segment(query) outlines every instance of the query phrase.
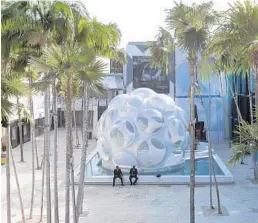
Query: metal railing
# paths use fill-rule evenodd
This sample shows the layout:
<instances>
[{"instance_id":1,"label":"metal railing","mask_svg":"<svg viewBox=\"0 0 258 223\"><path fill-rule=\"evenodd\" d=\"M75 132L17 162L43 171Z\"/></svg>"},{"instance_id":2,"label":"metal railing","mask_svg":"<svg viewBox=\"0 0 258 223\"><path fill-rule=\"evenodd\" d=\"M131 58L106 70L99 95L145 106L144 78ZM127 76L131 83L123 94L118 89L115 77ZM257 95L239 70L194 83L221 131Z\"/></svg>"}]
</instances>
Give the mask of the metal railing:
<instances>
[{"instance_id":1,"label":"metal railing","mask_svg":"<svg viewBox=\"0 0 258 223\"><path fill-rule=\"evenodd\" d=\"M86 162L86 175L88 170L88 165L90 165L91 176L92 175L93 177L93 172L92 163L93 159L97 159L96 158L99 160L100 159L100 155L98 151L96 151L96 152L89 156L89 158Z\"/></svg>"}]
</instances>

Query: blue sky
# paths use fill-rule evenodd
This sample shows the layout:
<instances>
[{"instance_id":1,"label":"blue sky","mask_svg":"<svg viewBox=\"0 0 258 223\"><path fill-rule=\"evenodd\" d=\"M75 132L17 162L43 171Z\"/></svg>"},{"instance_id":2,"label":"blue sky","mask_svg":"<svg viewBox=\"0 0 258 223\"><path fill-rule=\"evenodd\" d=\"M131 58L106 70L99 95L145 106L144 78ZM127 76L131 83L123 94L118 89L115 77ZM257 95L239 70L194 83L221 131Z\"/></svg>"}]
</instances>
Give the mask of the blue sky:
<instances>
[{"instance_id":1,"label":"blue sky","mask_svg":"<svg viewBox=\"0 0 258 223\"><path fill-rule=\"evenodd\" d=\"M94 16L98 18L98 20L104 23L117 23L119 27L122 32L121 47L125 47L128 42L135 41L146 41L153 40L157 32L159 26L164 26L164 19L165 15L164 10L173 7L173 0L85 0L83 1L92 17ZM228 3L231 3L235 0L213 0L215 9L223 10L228 8ZM182 0L186 4L190 4L193 2L198 3L203 2L203 0Z\"/></svg>"}]
</instances>

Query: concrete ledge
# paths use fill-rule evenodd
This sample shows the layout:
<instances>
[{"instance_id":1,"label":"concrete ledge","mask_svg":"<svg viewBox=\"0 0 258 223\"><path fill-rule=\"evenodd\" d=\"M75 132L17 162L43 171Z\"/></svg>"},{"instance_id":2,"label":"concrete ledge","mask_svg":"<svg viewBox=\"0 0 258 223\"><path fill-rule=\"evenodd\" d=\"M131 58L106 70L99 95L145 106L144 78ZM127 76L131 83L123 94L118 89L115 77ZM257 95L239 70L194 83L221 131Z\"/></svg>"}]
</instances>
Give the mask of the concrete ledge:
<instances>
[{"instance_id":1,"label":"concrete ledge","mask_svg":"<svg viewBox=\"0 0 258 223\"><path fill-rule=\"evenodd\" d=\"M189 184L190 180L190 176L160 176L162 177L158 178L155 176L143 176L139 175L138 178L137 184L142 185L181 185L185 185ZM86 177L85 180L85 184L88 185L112 185L113 177L114 176L95 176L91 177ZM221 184L230 184L234 183L234 178L230 176L223 176L217 175L216 178L218 183ZM205 185L209 184L209 176L200 176L196 175L195 180L197 185L198 184ZM123 180L125 184L130 184L128 176L123 176ZM120 180L118 179L117 178L116 183L117 185L121 184ZM215 183L214 181L213 179L213 183Z\"/></svg>"},{"instance_id":2,"label":"concrete ledge","mask_svg":"<svg viewBox=\"0 0 258 223\"><path fill-rule=\"evenodd\" d=\"M159 179L154 175L143 175L139 174L137 184L142 185L178 185L186 185L190 183L190 175L162 175ZM234 183L234 178L232 174L217 154L214 154L213 157L216 162L224 173L224 175L216 175L216 179L219 184L230 184ZM85 177L85 185L112 185L113 176L102 175L104 176L95 176ZM209 175L196 175L195 180L197 185L208 185L210 182ZM88 156L86 163L88 164L89 162L99 151L95 150ZM75 183L78 183L79 173L79 166L75 173ZM129 184L129 177L130 176L126 175L122 178L125 184ZM198 155L195 159L207 157L207 155L203 154L207 151L204 151L204 153ZM120 185L121 183L119 179L116 180L116 185ZM213 183L215 183L213 177L212 178Z\"/></svg>"}]
</instances>

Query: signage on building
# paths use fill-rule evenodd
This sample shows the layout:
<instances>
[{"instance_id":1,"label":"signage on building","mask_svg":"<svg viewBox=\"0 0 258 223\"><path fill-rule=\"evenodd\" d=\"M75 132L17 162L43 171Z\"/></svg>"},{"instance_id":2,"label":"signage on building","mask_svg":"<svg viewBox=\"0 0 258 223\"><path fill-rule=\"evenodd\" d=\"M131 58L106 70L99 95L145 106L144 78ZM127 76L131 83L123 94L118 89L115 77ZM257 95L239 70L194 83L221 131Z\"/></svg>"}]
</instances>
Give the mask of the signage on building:
<instances>
[{"instance_id":1,"label":"signage on building","mask_svg":"<svg viewBox=\"0 0 258 223\"><path fill-rule=\"evenodd\" d=\"M166 75L164 71L161 69L157 69L151 68L150 63L150 57L148 56L134 56L133 59L133 88L149 88L153 90L158 93L163 93L168 94L169 92L169 75Z\"/></svg>"}]
</instances>

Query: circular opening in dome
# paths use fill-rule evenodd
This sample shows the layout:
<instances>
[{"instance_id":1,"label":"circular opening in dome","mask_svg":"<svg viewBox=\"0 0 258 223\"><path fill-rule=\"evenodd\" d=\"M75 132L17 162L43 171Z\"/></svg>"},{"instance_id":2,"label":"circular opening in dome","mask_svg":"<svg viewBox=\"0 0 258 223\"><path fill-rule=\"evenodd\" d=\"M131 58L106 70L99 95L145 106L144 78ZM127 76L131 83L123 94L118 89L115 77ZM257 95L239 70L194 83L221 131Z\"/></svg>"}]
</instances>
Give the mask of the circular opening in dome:
<instances>
[{"instance_id":1,"label":"circular opening in dome","mask_svg":"<svg viewBox=\"0 0 258 223\"><path fill-rule=\"evenodd\" d=\"M126 126L129 132L130 131L132 133L134 133L134 128L132 124L128 121L126 121Z\"/></svg>"},{"instance_id":2,"label":"circular opening in dome","mask_svg":"<svg viewBox=\"0 0 258 223\"><path fill-rule=\"evenodd\" d=\"M154 147L161 150L165 149L165 148L164 144L160 141L156 139L151 139L151 142Z\"/></svg>"},{"instance_id":3,"label":"circular opening in dome","mask_svg":"<svg viewBox=\"0 0 258 223\"><path fill-rule=\"evenodd\" d=\"M163 127L159 127L155 129L154 128L153 133L158 133L162 128Z\"/></svg>"},{"instance_id":4,"label":"circular opening in dome","mask_svg":"<svg viewBox=\"0 0 258 223\"><path fill-rule=\"evenodd\" d=\"M149 146L147 142L142 142L138 148L137 151L137 153L145 153L149 152Z\"/></svg>"}]
</instances>

